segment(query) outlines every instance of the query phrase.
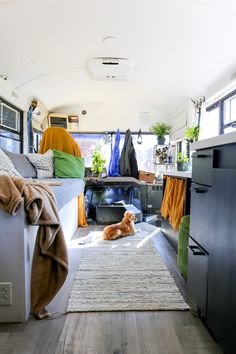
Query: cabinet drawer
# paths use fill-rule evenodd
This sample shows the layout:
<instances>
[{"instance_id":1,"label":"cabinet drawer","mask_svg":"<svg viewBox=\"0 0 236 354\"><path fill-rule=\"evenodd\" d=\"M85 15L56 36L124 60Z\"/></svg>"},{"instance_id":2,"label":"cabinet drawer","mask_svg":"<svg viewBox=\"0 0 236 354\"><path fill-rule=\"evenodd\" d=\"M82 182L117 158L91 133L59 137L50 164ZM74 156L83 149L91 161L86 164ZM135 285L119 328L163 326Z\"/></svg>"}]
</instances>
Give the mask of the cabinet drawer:
<instances>
[{"instance_id":1,"label":"cabinet drawer","mask_svg":"<svg viewBox=\"0 0 236 354\"><path fill-rule=\"evenodd\" d=\"M188 255L188 279L187 281L188 289L193 298L196 302L203 316L206 317L207 309L207 298L208 276L208 255L193 239L189 238Z\"/></svg>"},{"instance_id":2,"label":"cabinet drawer","mask_svg":"<svg viewBox=\"0 0 236 354\"><path fill-rule=\"evenodd\" d=\"M211 186L212 171L213 165L213 150L211 149L206 149L208 150L204 150L198 151L192 154L192 180L193 182L205 185Z\"/></svg>"},{"instance_id":3,"label":"cabinet drawer","mask_svg":"<svg viewBox=\"0 0 236 354\"><path fill-rule=\"evenodd\" d=\"M211 199L212 191L211 187L195 184L197 183L192 183L190 189L191 193L190 222L190 235L203 247L208 251L209 251L211 243L211 234L209 228L209 222L211 206Z\"/></svg>"}]
</instances>

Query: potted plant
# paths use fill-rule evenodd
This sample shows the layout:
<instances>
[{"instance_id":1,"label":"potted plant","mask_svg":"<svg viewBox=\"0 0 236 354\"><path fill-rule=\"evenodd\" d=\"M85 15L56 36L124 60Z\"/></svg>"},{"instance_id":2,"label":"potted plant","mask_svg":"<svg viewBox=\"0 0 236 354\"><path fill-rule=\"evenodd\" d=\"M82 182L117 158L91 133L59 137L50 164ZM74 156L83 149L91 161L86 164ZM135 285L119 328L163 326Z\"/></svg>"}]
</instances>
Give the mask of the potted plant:
<instances>
[{"instance_id":1,"label":"potted plant","mask_svg":"<svg viewBox=\"0 0 236 354\"><path fill-rule=\"evenodd\" d=\"M191 143L197 141L199 136L199 126L192 126L194 127L187 128L185 131L184 135L187 140Z\"/></svg>"},{"instance_id":2,"label":"potted plant","mask_svg":"<svg viewBox=\"0 0 236 354\"><path fill-rule=\"evenodd\" d=\"M177 170L180 171L189 171L191 166L191 164L190 160L186 154L180 152L178 153L177 154L177 161L176 159L177 165Z\"/></svg>"},{"instance_id":3,"label":"potted plant","mask_svg":"<svg viewBox=\"0 0 236 354\"><path fill-rule=\"evenodd\" d=\"M171 126L164 123L157 123L152 126L151 126L150 130L153 134L157 136L158 140L158 145L164 145L165 141L165 136L170 133L171 127Z\"/></svg>"},{"instance_id":4,"label":"potted plant","mask_svg":"<svg viewBox=\"0 0 236 354\"><path fill-rule=\"evenodd\" d=\"M92 157L92 163L91 170L94 175L100 176L104 169L106 161L104 157L102 155L100 151L101 150L95 150Z\"/></svg>"}]
</instances>

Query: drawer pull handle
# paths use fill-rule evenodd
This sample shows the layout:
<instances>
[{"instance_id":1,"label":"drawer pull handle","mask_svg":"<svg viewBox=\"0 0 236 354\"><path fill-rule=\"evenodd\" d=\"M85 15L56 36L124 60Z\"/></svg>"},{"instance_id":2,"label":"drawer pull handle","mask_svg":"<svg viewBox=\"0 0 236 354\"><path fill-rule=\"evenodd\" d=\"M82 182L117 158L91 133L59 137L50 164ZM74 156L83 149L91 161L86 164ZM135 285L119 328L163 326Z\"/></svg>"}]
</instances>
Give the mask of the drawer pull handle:
<instances>
[{"instance_id":1,"label":"drawer pull handle","mask_svg":"<svg viewBox=\"0 0 236 354\"><path fill-rule=\"evenodd\" d=\"M191 191L195 193L206 193L207 191L207 189L198 188L194 187L196 188L190 188L190 192Z\"/></svg>"},{"instance_id":2,"label":"drawer pull handle","mask_svg":"<svg viewBox=\"0 0 236 354\"><path fill-rule=\"evenodd\" d=\"M197 158L205 158L209 156L210 155L206 155L200 154L202 155L197 155Z\"/></svg>"},{"instance_id":3,"label":"drawer pull handle","mask_svg":"<svg viewBox=\"0 0 236 354\"><path fill-rule=\"evenodd\" d=\"M193 255L207 255L197 246L189 246L188 248L192 251Z\"/></svg>"},{"instance_id":4,"label":"drawer pull handle","mask_svg":"<svg viewBox=\"0 0 236 354\"><path fill-rule=\"evenodd\" d=\"M203 158L212 157L212 155L200 154L194 154L193 152L192 157L195 158Z\"/></svg>"}]
</instances>

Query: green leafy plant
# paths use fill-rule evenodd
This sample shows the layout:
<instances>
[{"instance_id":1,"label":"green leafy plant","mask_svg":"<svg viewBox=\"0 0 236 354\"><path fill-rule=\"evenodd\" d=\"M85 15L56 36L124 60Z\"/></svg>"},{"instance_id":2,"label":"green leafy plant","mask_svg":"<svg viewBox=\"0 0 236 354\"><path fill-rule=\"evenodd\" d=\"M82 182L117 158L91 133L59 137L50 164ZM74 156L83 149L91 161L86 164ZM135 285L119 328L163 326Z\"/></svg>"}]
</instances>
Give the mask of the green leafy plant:
<instances>
[{"instance_id":1,"label":"green leafy plant","mask_svg":"<svg viewBox=\"0 0 236 354\"><path fill-rule=\"evenodd\" d=\"M103 172L104 167L106 162L105 158L104 158L99 150L98 150L94 152L92 158L92 162L91 171L96 174L99 173Z\"/></svg>"},{"instance_id":2,"label":"green leafy plant","mask_svg":"<svg viewBox=\"0 0 236 354\"><path fill-rule=\"evenodd\" d=\"M185 131L184 135L186 139L192 142L197 141L199 136L199 126L195 126L191 127L185 130Z\"/></svg>"},{"instance_id":3,"label":"green leafy plant","mask_svg":"<svg viewBox=\"0 0 236 354\"><path fill-rule=\"evenodd\" d=\"M171 126L164 123L157 123L152 126L151 125L150 131L155 135L160 138L164 138L165 136L165 135L169 134L170 130L171 130Z\"/></svg>"},{"instance_id":4,"label":"green leafy plant","mask_svg":"<svg viewBox=\"0 0 236 354\"><path fill-rule=\"evenodd\" d=\"M191 163L189 157L184 153L179 152L178 154L177 152L177 160L176 158L177 166L177 170L180 171L189 171L191 168Z\"/></svg>"},{"instance_id":5,"label":"green leafy plant","mask_svg":"<svg viewBox=\"0 0 236 354\"><path fill-rule=\"evenodd\" d=\"M177 152L177 158L176 162L179 163L186 163L190 162L190 160L186 154L184 153L179 152L178 154Z\"/></svg>"}]
</instances>

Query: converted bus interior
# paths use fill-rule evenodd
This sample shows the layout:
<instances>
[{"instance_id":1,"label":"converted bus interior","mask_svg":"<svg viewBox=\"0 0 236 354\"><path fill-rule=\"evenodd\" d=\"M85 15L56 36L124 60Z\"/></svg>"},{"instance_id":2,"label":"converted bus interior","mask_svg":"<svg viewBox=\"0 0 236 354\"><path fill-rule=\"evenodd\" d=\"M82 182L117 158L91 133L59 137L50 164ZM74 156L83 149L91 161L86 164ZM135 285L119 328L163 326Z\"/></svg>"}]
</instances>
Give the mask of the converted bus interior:
<instances>
[{"instance_id":1,"label":"converted bus interior","mask_svg":"<svg viewBox=\"0 0 236 354\"><path fill-rule=\"evenodd\" d=\"M235 327L236 323L236 223L235 219L236 209L236 3L232 0L120 0L86 0L0 0L0 354L60 354L64 353L95 354L236 353Z\"/></svg>"}]
</instances>

